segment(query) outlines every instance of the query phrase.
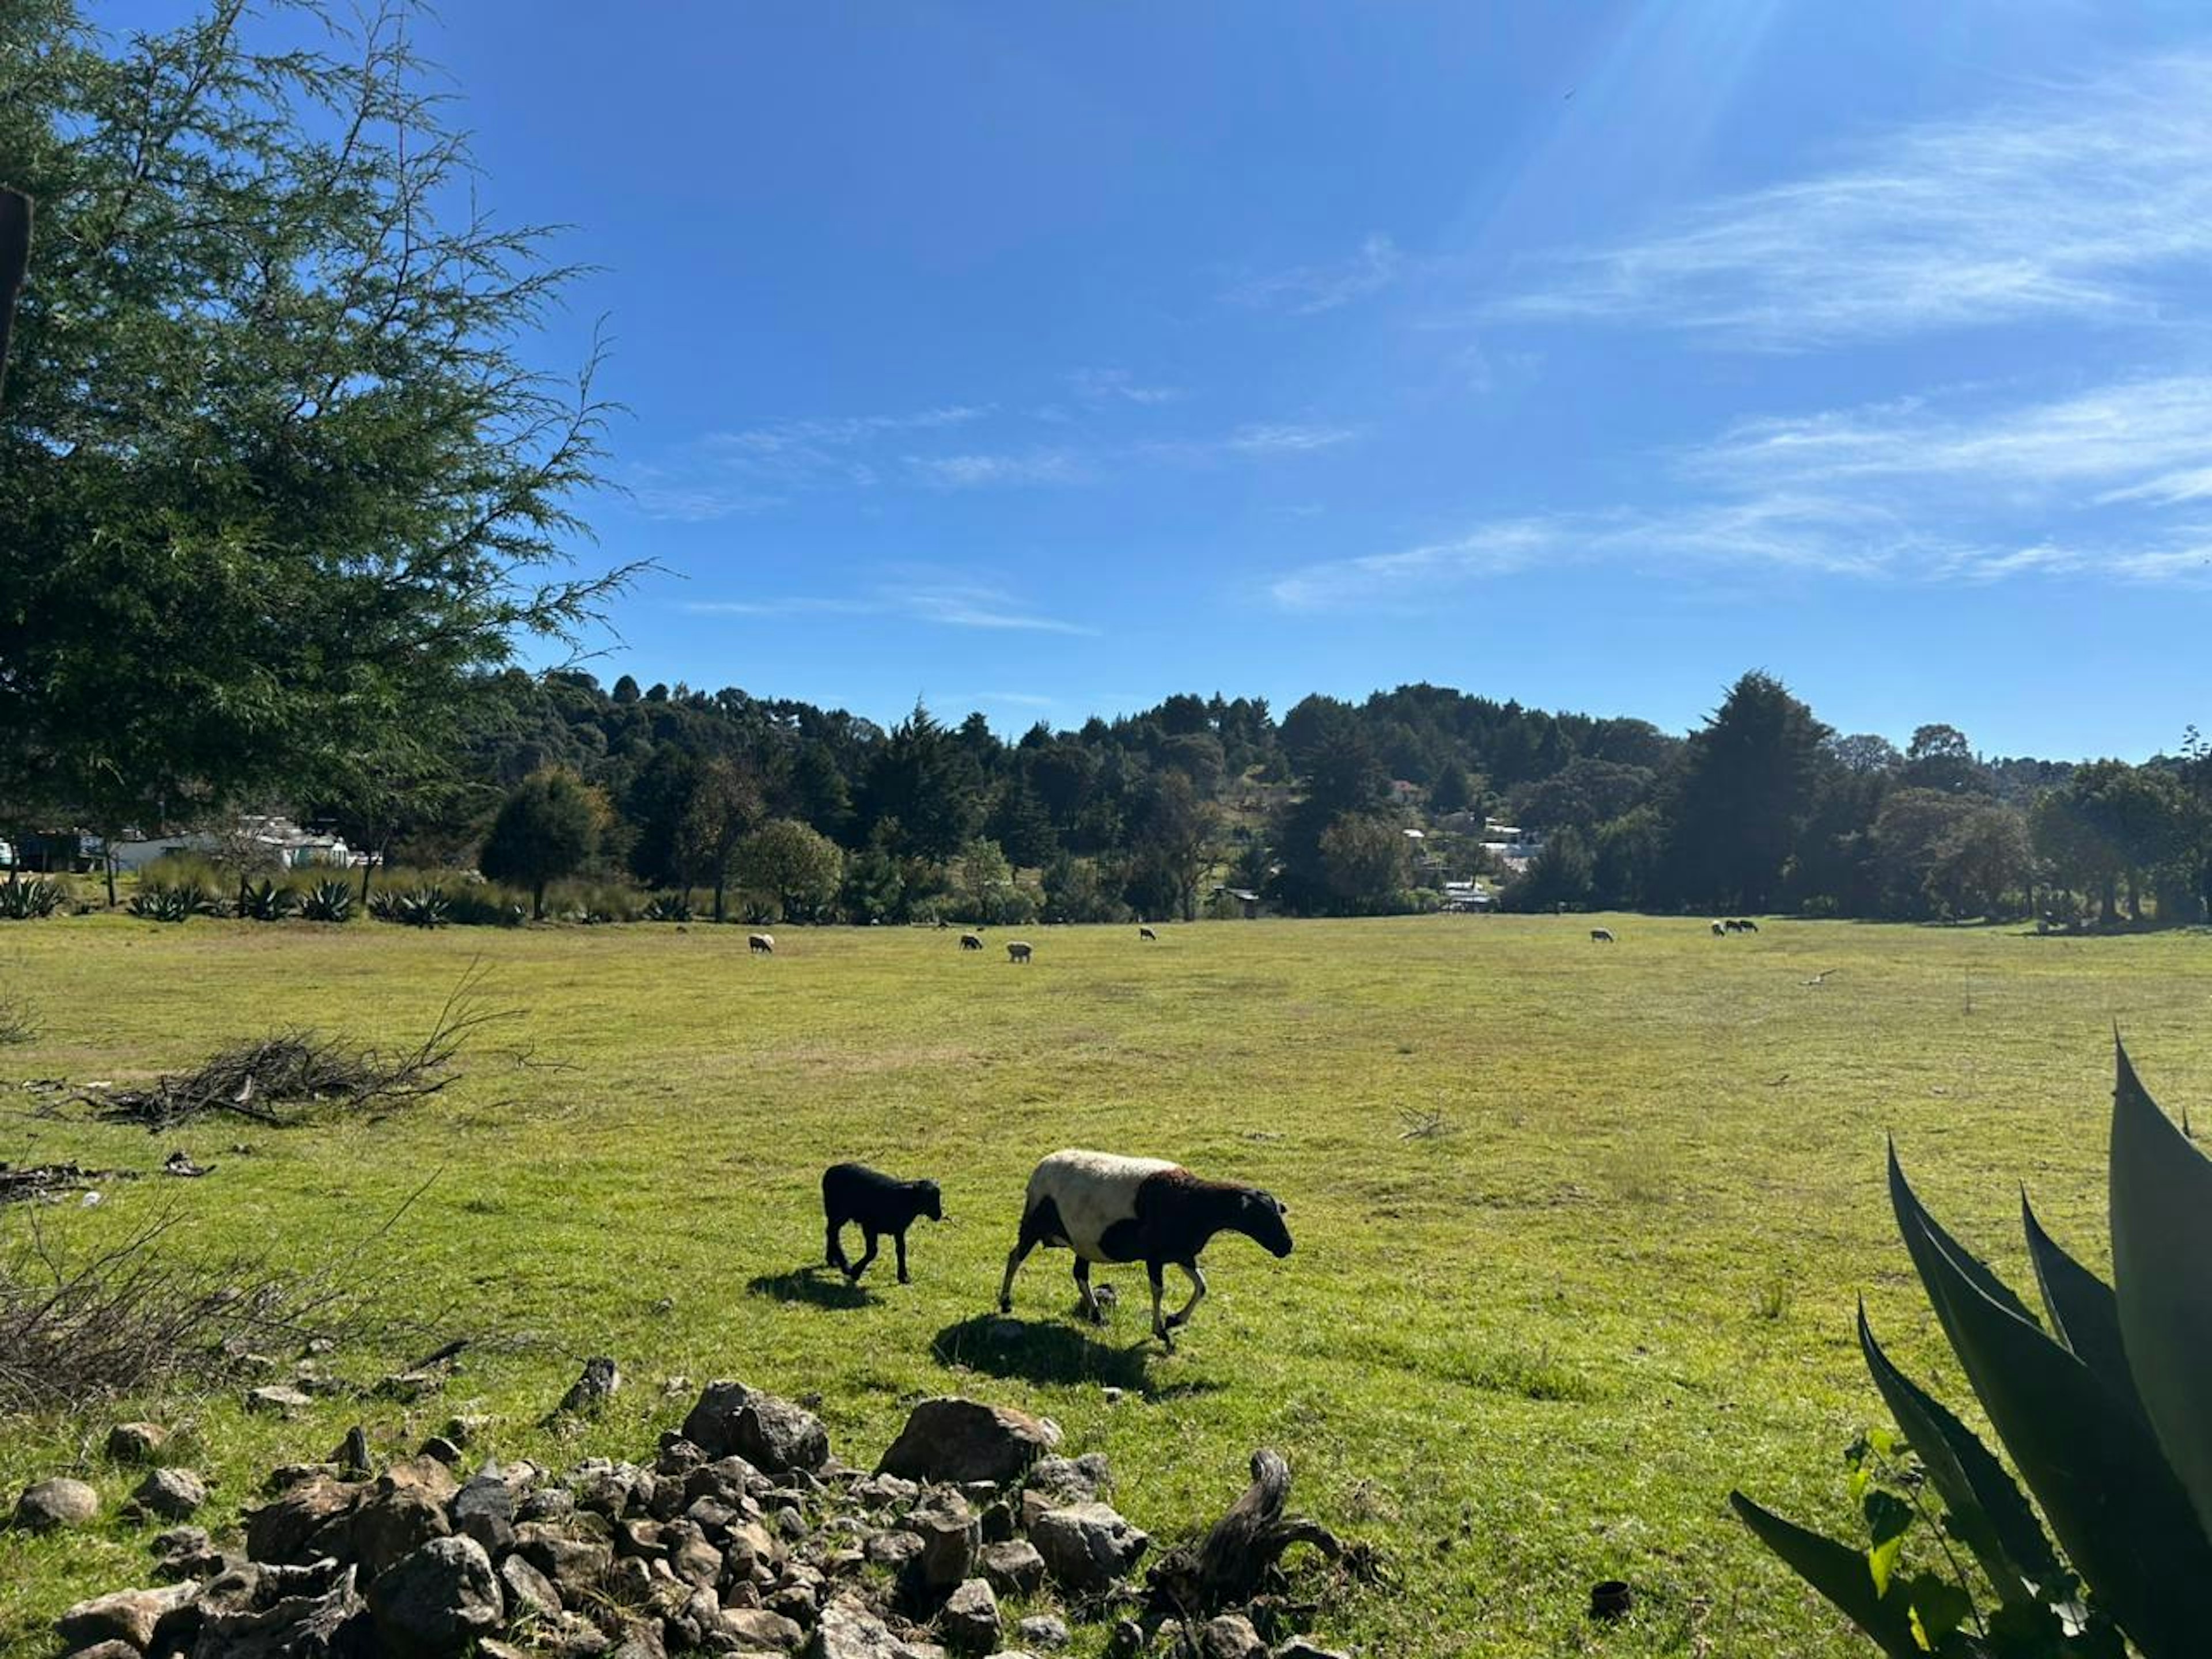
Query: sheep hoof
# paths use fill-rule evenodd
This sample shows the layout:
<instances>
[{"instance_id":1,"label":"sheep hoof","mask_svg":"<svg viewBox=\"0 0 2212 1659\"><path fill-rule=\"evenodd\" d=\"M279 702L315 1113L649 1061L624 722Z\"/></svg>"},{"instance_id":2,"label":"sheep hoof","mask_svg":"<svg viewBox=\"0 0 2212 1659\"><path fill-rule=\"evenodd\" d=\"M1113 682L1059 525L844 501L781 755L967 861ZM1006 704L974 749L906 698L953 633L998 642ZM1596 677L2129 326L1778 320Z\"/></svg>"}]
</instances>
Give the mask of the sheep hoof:
<instances>
[{"instance_id":1,"label":"sheep hoof","mask_svg":"<svg viewBox=\"0 0 2212 1659\"><path fill-rule=\"evenodd\" d=\"M1011 1315L1012 1309L1011 1297L1000 1298L998 1304L999 1311L1003 1315Z\"/></svg>"},{"instance_id":2,"label":"sheep hoof","mask_svg":"<svg viewBox=\"0 0 2212 1659\"><path fill-rule=\"evenodd\" d=\"M902 1285L909 1285L913 1282L909 1275L902 1272L897 1277L897 1283Z\"/></svg>"}]
</instances>

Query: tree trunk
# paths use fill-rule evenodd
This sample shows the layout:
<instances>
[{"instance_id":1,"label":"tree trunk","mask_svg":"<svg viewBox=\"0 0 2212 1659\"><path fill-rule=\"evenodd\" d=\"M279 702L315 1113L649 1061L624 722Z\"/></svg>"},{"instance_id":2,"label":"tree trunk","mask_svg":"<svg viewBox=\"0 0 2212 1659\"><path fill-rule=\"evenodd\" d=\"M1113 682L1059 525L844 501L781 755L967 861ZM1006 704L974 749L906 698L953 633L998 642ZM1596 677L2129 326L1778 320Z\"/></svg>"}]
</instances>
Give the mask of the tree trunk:
<instances>
[{"instance_id":1,"label":"tree trunk","mask_svg":"<svg viewBox=\"0 0 2212 1659\"><path fill-rule=\"evenodd\" d=\"M544 899L547 884L545 880L540 879L533 886L532 921L542 921L544 913Z\"/></svg>"},{"instance_id":2,"label":"tree trunk","mask_svg":"<svg viewBox=\"0 0 2212 1659\"><path fill-rule=\"evenodd\" d=\"M2100 925L2108 927L2118 921L2117 878L2108 875L2104 878L2100 890Z\"/></svg>"},{"instance_id":3,"label":"tree trunk","mask_svg":"<svg viewBox=\"0 0 2212 1659\"><path fill-rule=\"evenodd\" d=\"M713 897L713 921L719 925L726 921L726 906L725 902L726 878L719 874L714 884Z\"/></svg>"},{"instance_id":4,"label":"tree trunk","mask_svg":"<svg viewBox=\"0 0 2212 1659\"><path fill-rule=\"evenodd\" d=\"M1186 1546L1170 1552L1147 1575L1150 1597L1139 1623L1146 1640L1168 1620L1201 1620L1222 1611L1246 1606L1266 1588L1282 1554L1296 1543L1310 1543L1332 1561L1344 1559L1346 1548L1329 1530L1310 1519L1284 1516L1291 1481L1287 1463L1279 1453L1263 1448L1251 1457L1252 1484L1195 1547Z\"/></svg>"}]
</instances>

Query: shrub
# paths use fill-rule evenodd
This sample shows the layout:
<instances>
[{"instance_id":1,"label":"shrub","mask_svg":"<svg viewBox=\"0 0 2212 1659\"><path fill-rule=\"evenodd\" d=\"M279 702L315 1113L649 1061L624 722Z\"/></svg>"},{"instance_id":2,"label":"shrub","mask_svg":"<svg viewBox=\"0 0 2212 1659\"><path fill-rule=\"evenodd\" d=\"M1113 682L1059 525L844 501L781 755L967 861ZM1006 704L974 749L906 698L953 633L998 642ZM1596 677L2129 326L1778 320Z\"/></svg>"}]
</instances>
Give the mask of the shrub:
<instances>
[{"instance_id":1,"label":"shrub","mask_svg":"<svg viewBox=\"0 0 2212 1659\"><path fill-rule=\"evenodd\" d=\"M443 889L429 886L400 895L393 904L393 919L405 925L424 928L433 928L446 925L450 919L451 907Z\"/></svg>"},{"instance_id":2,"label":"shrub","mask_svg":"<svg viewBox=\"0 0 2212 1659\"><path fill-rule=\"evenodd\" d=\"M221 915L228 913L226 903L196 878L189 877L170 882L144 878L126 908L132 915L166 923L182 923L193 915Z\"/></svg>"},{"instance_id":3,"label":"shrub","mask_svg":"<svg viewBox=\"0 0 2212 1659\"><path fill-rule=\"evenodd\" d=\"M664 894L651 895L638 913L638 919L644 921L688 922L695 919L694 907L689 899L680 894Z\"/></svg>"},{"instance_id":4,"label":"shrub","mask_svg":"<svg viewBox=\"0 0 2212 1659\"><path fill-rule=\"evenodd\" d=\"M1902 1434L1872 1433L1850 1449L1851 1489L1869 1529L1864 1550L1798 1528L1736 1492L1731 1503L1762 1540L1894 1659L1921 1656L2118 1656L2124 1640L2147 1659L2179 1659L2212 1651L2212 1412L2203 1387L2212 1362L2212 1164L2143 1090L2122 1048L2110 1129L2112 1284L2107 1285L2051 1239L2023 1199L2023 1224L2047 1325L1924 1210L1891 1152L1889 1195L1909 1255L1966 1376L2040 1511L1963 1421L1897 1368L1880 1347L1862 1306L1857 1334L1863 1358ZM1900 1553L1923 1520L1950 1570L1905 1572ZM1954 1545L1979 1570L1971 1579Z\"/></svg>"}]
</instances>

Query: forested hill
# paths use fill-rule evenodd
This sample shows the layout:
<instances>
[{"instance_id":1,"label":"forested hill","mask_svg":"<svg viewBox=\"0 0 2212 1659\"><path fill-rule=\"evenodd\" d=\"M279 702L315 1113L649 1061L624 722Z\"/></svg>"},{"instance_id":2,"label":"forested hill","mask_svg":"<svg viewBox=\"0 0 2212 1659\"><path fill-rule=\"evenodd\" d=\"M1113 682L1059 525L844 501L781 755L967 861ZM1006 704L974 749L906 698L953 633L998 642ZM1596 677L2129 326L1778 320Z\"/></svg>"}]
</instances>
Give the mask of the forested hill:
<instances>
[{"instance_id":1,"label":"forested hill","mask_svg":"<svg viewBox=\"0 0 2212 1659\"><path fill-rule=\"evenodd\" d=\"M1903 752L1880 736L1836 734L1771 676L1750 672L1726 690L1708 724L1684 738L1637 719L1549 712L1423 684L1377 692L1359 703L1311 696L1279 716L1261 699L1175 696L1141 714L1001 740L979 714L947 726L921 707L893 727L801 702L556 672L539 678L513 671L478 681L460 751L376 819L326 801L322 815L400 861L466 861L504 796L548 768L574 774L600 800L601 863L656 888L714 885L738 841L762 823L802 823L842 851L840 881L808 907L864 921L950 913L1087 920L1196 914L1218 887L1255 892L1290 914L1371 913L1434 906L1443 881L1485 877L1509 904L1911 916L2006 913L2058 902L2185 920L2200 914L2208 887L2212 773L2191 733L2181 757L2138 766L1982 758L1954 727L1923 726ZM1485 818L1540 834L1545 849L1523 872L1510 872L1481 848Z\"/></svg>"}]
</instances>

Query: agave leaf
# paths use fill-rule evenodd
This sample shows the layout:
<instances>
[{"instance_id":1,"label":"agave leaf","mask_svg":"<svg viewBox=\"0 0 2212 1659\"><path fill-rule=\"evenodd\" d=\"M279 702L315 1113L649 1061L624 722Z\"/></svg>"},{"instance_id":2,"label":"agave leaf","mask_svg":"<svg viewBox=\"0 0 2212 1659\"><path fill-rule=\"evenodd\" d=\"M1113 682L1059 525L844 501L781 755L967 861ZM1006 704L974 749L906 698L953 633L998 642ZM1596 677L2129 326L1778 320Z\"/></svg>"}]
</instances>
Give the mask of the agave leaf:
<instances>
[{"instance_id":1,"label":"agave leaf","mask_svg":"<svg viewBox=\"0 0 2212 1659\"><path fill-rule=\"evenodd\" d=\"M1877 1592L1866 1556L1856 1549L1797 1526L1764 1509L1740 1492L1732 1492L1730 1505L1762 1542L1813 1588L1832 1602L1893 1659L1921 1659L1922 1651L1914 1636L1910 1599L1903 1582L1893 1583L1884 1592Z\"/></svg>"},{"instance_id":2,"label":"agave leaf","mask_svg":"<svg viewBox=\"0 0 2212 1659\"><path fill-rule=\"evenodd\" d=\"M1905 1177L1893 1139L1888 1147L1888 1183L1893 1210L1905 1241L1924 1283L1928 1276L1922 1258L1924 1239L1942 1249L1975 1287L2004 1310L2034 1327L2037 1323L2034 1315L1996 1274L1941 1226L1922 1205ZM1945 1334L1956 1340L1947 1322ZM1940 1321L1944 1316L1942 1307L1936 1309Z\"/></svg>"},{"instance_id":3,"label":"agave leaf","mask_svg":"<svg viewBox=\"0 0 2212 1659\"><path fill-rule=\"evenodd\" d=\"M2042 1227L2022 1191L2023 1228L2051 1330L2060 1341L2116 1393L2132 1401L2138 1398L2123 1343L2117 1302L2112 1290L2069 1255Z\"/></svg>"},{"instance_id":4,"label":"agave leaf","mask_svg":"<svg viewBox=\"0 0 2212 1659\"><path fill-rule=\"evenodd\" d=\"M2118 1319L2127 1358L2142 1407L2205 1531L2212 1533L2212 1399L2206 1389L2212 1374L2212 1164L2174 1127L2141 1085L2124 1049L2116 1042L2117 1078L2111 1139L2111 1212Z\"/></svg>"},{"instance_id":5,"label":"agave leaf","mask_svg":"<svg viewBox=\"0 0 2212 1659\"><path fill-rule=\"evenodd\" d=\"M1925 1230L1907 1243L1969 1381L2065 1553L2097 1600L2148 1659L2197 1659L2212 1648L2212 1553L2185 1492L2136 1410L2047 1334L1984 1293L1963 1267Z\"/></svg>"},{"instance_id":6,"label":"agave leaf","mask_svg":"<svg viewBox=\"0 0 2212 1659\"><path fill-rule=\"evenodd\" d=\"M1886 1404L1929 1474L1955 1533L1970 1548L2002 1601L2035 1601L2035 1590L2047 1594L2064 1576L2041 1527L2014 1480L1974 1434L1950 1411L1893 1365L1874 1338L1862 1301L1858 1318L1858 1338L1870 1372Z\"/></svg>"}]
</instances>

